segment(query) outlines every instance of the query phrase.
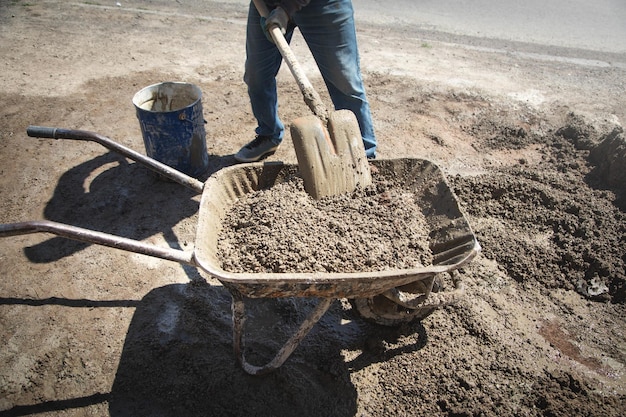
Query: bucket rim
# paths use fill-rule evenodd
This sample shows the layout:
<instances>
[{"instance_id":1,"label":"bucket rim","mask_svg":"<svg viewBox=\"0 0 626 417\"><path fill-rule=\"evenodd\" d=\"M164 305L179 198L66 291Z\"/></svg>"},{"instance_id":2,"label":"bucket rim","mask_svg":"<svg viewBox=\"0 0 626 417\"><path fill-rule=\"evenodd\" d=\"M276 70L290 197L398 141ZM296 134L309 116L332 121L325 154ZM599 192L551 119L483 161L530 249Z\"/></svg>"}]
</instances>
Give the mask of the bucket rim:
<instances>
[{"instance_id":1,"label":"bucket rim","mask_svg":"<svg viewBox=\"0 0 626 417\"><path fill-rule=\"evenodd\" d=\"M164 82L160 82L149 85L142 88L134 94L132 101L137 110L152 113L160 113L158 114L166 113L181 112L179 111L195 106L202 98L202 90L196 85L192 83L181 81L166 81ZM165 85L184 86L189 87L195 94L194 101L185 106L171 110L162 111L158 111L141 107L144 104L152 97L152 91L161 86L167 86Z\"/></svg>"}]
</instances>

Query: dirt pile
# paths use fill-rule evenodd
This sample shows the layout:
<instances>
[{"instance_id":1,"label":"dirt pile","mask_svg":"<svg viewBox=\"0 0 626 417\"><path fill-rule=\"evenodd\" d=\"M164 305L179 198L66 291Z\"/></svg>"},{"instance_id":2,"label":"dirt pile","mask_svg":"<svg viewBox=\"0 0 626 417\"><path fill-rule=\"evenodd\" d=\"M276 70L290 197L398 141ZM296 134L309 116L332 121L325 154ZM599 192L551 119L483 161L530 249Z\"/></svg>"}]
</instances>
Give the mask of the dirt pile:
<instances>
[{"instance_id":1,"label":"dirt pile","mask_svg":"<svg viewBox=\"0 0 626 417\"><path fill-rule=\"evenodd\" d=\"M294 169L292 178L267 190L261 190L247 195L234 205L225 219L219 245L223 270L235 272L277 272L281 273L298 272L359 272L417 268L432 264L432 254L429 247L428 233L430 229L427 225L419 200L396 179L374 174L375 184L351 193L315 200L304 190L303 180Z\"/></svg>"},{"instance_id":2,"label":"dirt pile","mask_svg":"<svg viewBox=\"0 0 626 417\"><path fill-rule=\"evenodd\" d=\"M477 144L486 148L518 148L521 142L510 138L522 138L525 146L538 146L543 160L538 164L530 166L522 159L514 166L496 170L488 174L471 177L455 176L454 181L456 191L468 212L474 217L498 219L498 230L491 228L479 232L479 239L484 245L485 256L498 261L512 278L526 285L539 284L547 288L562 288L574 290L591 299L622 303L626 302L625 248L626 216L620 206L624 196L623 182L615 181L616 175L624 172L626 160L623 156L625 141L620 127L604 134L582 121L580 117L570 114L565 125L552 130L543 135L530 135L520 128L513 129L505 124L498 127Z\"/></svg>"}]
</instances>

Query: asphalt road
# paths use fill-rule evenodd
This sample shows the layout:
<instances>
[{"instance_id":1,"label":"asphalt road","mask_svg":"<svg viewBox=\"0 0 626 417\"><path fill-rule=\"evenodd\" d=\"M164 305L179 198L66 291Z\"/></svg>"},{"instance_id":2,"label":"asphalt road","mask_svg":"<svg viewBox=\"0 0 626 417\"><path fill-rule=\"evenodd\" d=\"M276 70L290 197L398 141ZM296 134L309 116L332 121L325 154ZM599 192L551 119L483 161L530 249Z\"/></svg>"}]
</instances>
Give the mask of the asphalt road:
<instances>
[{"instance_id":1,"label":"asphalt road","mask_svg":"<svg viewBox=\"0 0 626 417\"><path fill-rule=\"evenodd\" d=\"M354 0L355 8L359 17L368 21L409 26L424 30L481 38L485 38L569 48L574 48L613 53L626 53L626 1L621 0L432 0Z\"/></svg>"},{"instance_id":2,"label":"asphalt road","mask_svg":"<svg viewBox=\"0 0 626 417\"><path fill-rule=\"evenodd\" d=\"M603 59L620 62L626 65L626 1L622 0L431 0L353 0L357 19L360 24L379 24L406 31L417 38L438 40L484 47L512 49L560 55L577 56L588 59ZM250 0L220 0L226 3L238 3L245 6ZM596 53L609 55L601 56Z\"/></svg>"}]
</instances>

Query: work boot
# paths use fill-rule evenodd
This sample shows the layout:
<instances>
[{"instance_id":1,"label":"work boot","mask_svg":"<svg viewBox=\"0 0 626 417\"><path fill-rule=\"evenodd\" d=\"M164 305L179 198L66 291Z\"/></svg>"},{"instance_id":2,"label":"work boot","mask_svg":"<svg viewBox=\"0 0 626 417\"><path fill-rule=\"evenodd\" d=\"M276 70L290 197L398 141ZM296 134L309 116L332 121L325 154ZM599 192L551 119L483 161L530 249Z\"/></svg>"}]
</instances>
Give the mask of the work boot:
<instances>
[{"instance_id":1,"label":"work boot","mask_svg":"<svg viewBox=\"0 0 626 417\"><path fill-rule=\"evenodd\" d=\"M271 155L275 152L279 145L275 144L270 136L257 135L253 140L240 149L238 153L233 156L238 162L254 162Z\"/></svg>"}]
</instances>

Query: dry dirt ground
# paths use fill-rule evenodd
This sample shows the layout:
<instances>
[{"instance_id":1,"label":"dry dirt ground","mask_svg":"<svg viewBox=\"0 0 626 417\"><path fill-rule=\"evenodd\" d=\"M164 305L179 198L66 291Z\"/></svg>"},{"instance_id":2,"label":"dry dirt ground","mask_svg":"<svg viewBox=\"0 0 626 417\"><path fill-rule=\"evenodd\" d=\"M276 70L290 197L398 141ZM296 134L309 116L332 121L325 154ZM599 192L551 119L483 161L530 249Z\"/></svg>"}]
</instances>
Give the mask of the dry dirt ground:
<instances>
[{"instance_id":1,"label":"dry dirt ground","mask_svg":"<svg viewBox=\"0 0 626 417\"><path fill-rule=\"evenodd\" d=\"M364 322L346 303L337 301L280 370L263 377L248 376L236 364L232 349L230 295L215 279L202 280L197 270L177 263L38 233L0 239L0 415L194 416L198 415L399 416L621 416L626 414L626 261L625 144L621 125L626 119L626 73L623 56L574 54L566 50L540 51L532 45L510 44L497 49L483 47L478 39L459 42L399 28L361 25L359 29L363 70L380 143L378 159L423 158L435 162L444 172L483 248L482 253L459 272L467 288L462 302L438 310L423 320L391 329ZM143 167L90 142L28 138L24 132L30 124L96 131L143 153L143 143L131 98L142 87L164 81L186 81L202 88L211 173L234 163L232 154L251 137L254 126L242 80L245 9L234 5L194 1L73 2L8 0L0 3L0 221L54 220L174 248L192 249L200 196L179 185L158 180ZM249 345L258 356L269 353L311 306L311 301L266 299L252 304L249 327L263 329ZM279 74L282 116L287 122L308 112L288 71ZM293 45L316 86L324 90L299 36ZM270 160L296 161L289 137Z\"/></svg>"}]
</instances>

